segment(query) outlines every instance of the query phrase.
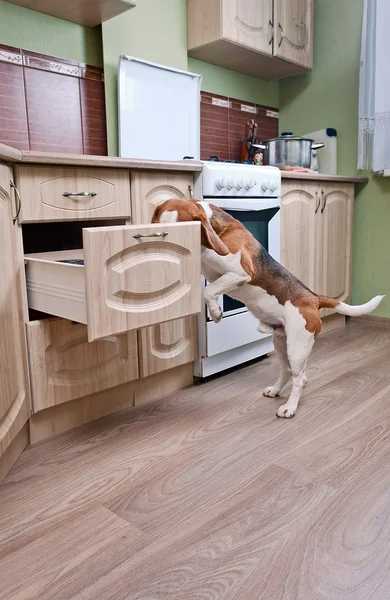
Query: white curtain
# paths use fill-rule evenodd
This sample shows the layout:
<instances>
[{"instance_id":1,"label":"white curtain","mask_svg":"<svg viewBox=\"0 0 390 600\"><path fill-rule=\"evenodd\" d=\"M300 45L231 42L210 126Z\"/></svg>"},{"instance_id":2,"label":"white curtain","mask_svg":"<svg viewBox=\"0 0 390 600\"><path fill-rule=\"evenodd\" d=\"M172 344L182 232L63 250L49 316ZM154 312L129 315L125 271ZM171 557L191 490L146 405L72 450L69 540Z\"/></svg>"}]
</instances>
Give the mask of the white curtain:
<instances>
[{"instance_id":1,"label":"white curtain","mask_svg":"<svg viewBox=\"0 0 390 600\"><path fill-rule=\"evenodd\" d=\"M360 71L359 104L358 168L377 171L390 168L390 33L389 29L390 19L390 0L364 0Z\"/></svg>"}]
</instances>

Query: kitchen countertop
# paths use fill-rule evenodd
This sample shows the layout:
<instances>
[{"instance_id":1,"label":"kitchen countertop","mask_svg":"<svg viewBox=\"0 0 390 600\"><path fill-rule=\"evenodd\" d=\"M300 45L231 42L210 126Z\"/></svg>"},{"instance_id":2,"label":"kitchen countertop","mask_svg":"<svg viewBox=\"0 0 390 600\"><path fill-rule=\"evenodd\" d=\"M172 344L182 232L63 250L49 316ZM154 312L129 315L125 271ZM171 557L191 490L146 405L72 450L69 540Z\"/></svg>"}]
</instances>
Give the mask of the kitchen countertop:
<instances>
[{"instance_id":1,"label":"kitchen countertop","mask_svg":"<svg viewBox=\"0 0 390 600\"><path fill-rule=\"evenodd\" d=\"M17 163L68 166L105 167L131 169L135 169L198 172L202 171L202 162L193 160L167 161L162 161L139 159L132 159L102 156L53 153L29 151L21 151L0 143L0 160ZM282 179L295 179L317 181L335 181L347 183L368 183L368 178L364 177L337 175L288 171L281 171Z\"/></svg>"},{"instance_id":2,"label":"kitchen countertop","mask_svg":"<svg viewBox=\"0 0 390 600\"><path fill-rule=\"evenodd\" d=\"M298 179L302 180L323 181L335 181L347 183L368 183L368 177L349 176L339 175L334 175L318 173L297 172L291 171L281 171L282 179Z\"/></svg>"},{"instance_id":3,"label":"kitchen countertop","mask_svg":"<svg viewBox=\"0 0 390 600\"><path fill-rule=\"evenodd\" d=\"M163 161L139 159L132 159L102 156L55 153L28 151L20 151L0 143L0 160L16 163L67 166L104 167L130 169L187 171L188 172L199 172L203 169L200 161L191 160L169 161Z\"/></svg>"}]
</instances>

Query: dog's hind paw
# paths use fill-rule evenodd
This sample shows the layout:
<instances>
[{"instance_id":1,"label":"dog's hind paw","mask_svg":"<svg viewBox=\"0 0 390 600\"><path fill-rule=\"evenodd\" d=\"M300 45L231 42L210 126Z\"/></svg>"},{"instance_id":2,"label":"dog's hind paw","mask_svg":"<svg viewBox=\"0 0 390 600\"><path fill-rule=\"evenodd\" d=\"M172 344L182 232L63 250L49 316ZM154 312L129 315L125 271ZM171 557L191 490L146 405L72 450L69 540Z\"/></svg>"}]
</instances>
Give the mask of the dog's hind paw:
<instances>
[{"instance_id":1,"label":"dog's hind paw","mask_svg":"<svg viewBox=\"0 0 390 600\"><path fill-rule=\"evenodd\" d=\"M268 386L270 387L266 387L263 391L263 395L267 397L275 397L279 395L278 389L277 391L275 388L275 386Z\"/></svg>"}]
</instances>

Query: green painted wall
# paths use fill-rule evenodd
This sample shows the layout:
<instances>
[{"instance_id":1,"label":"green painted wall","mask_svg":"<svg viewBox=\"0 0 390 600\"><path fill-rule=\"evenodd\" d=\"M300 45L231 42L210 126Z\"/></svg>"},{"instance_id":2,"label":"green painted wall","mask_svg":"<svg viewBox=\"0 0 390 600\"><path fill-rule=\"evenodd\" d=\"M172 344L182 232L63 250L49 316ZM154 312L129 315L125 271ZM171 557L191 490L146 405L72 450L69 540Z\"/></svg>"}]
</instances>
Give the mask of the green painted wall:
<instances>
[{"instance_id":1,"label":"green painted wall","mask_svg":"<svg viewBox=\"0 0 390 600\"><path fill-rule=\"evenodd\" d=\"M361 27L363 0L315 0L314 55L314 67L312 72L298 77L282 80L279 87L280 101L280 129L302 134L326 127L335 127L338 133L338 173L367 175L357 170L358 98ZM370 174L370 182L364 186L358 186L355 204L353 261L353 303L363 303L375 294L388 294L375 314L390 317L390 243L388 230L390 221L390 180L381 180Z\"/></svg>"},{"instance_id":2,"label":"green painted wall","mask_svg":"<svg viewBox=\"0 0 390 600\"><path fill-rule=\"evenodd\" d=\"M10 45L33 51L78 61L97 66L102 66L102 50L101 27L88 28L17 6L4 1L0 0L0 44Z\"/></svg>"},{"instance_id":3,"label":"green painted wall","mask_svg":"<svg viewBox=\"0 0 390 600\"><path fill-rule=\"evenodd\" d=\"M108 129L109 153L116 155L118 151L117 116L117 67L119 54L127 54L143 59L202 74L203 78L202 90L278 107L278 82L267 82L191 59L187 61L186 38L186 0L140 0L135 8L107 22L102 25Z\"/></svg>"}]
</instances>

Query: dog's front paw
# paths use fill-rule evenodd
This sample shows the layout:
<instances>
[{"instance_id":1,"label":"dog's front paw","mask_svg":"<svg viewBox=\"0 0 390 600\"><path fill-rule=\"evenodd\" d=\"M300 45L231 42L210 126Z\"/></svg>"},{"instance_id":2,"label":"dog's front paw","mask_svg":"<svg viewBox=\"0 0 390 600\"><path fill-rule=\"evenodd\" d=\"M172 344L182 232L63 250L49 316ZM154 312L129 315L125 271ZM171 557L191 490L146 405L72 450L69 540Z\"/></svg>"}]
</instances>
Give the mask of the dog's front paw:
<instances>
[{"instance_id":1,"label":"dog's front paw","mask_svg":"<svg viewBox=\"0 0 390 600\"><path fill-rule=\"evenodd\" d=\"M273 327L264 323L260 322L258 327L257 329L260 333L265 334L272 334L274 331Z\"/></svg>"},{"instance_id":2,"label":"dog's front paw","mask_svg":"<svg viewBox=\"0 0 390 600\"><path fill-rule=\"evenodd\" d=\"M276 386L268 386L270 387L266 387L263 391L263 395L267 397L275 397L279 395L279 391L274 387Z\"/></svg>"},{"instance_id":3,"label":"dog's front paw","mask_svg":"<svg viewBox=\"0 0 390 600\"><path fill-rule=\"evenodd\" d=\"M215 323L219 323L221 320L223 316L223 313L219 306L217 306L217 308L213 310L210 309L210 315L212 319Z\"/></svg>"},{"instance_id":4,"label":"dog's front paw","mask_svg":"<svg viewBox=\"0 0 390 600\"><path fill-rule=\"evenodd\" d=\"M291 418L296 414L296 408L289 407L288 404L283 404L285 405L280 406L276 414L277 417L286 419Z\"/></svg>"}]
</instances>

